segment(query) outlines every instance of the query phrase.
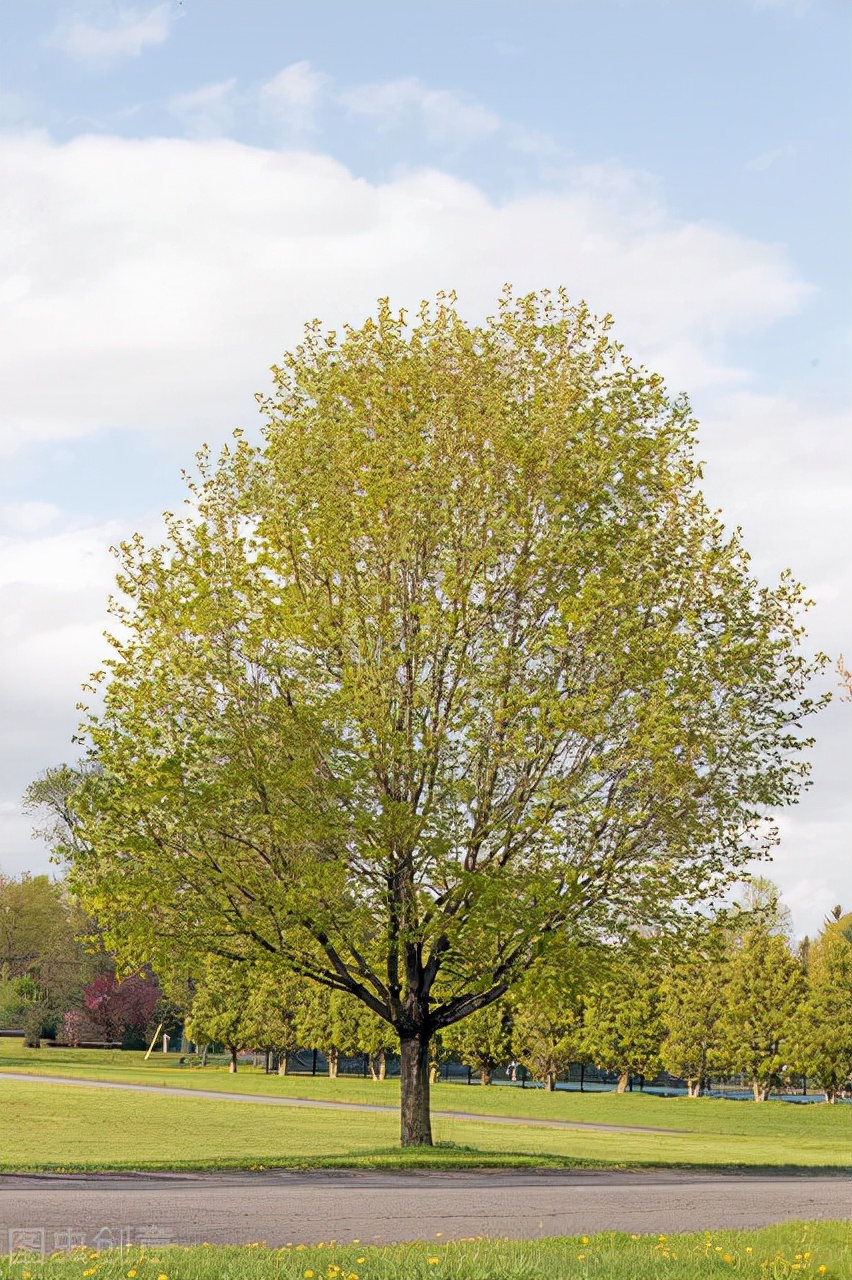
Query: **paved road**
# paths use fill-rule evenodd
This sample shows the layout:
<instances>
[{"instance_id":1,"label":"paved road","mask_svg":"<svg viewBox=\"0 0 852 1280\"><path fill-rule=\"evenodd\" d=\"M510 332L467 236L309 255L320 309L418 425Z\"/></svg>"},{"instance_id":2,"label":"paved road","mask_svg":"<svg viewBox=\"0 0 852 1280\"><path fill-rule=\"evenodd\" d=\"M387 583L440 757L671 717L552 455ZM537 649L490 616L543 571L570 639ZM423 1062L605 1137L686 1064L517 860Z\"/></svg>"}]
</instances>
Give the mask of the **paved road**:
<instances>
[{"instance_id":1,"label":"paved road","mask_svg":"<svg viewBox=\"0 0 852 1280\"><path fill-rule=\"evenodd\" d=\"M358 1171L209 1174L6 1175L0 1178L0 1252L14 1242L6 1234L27 1228L39 1234L48 1250L69 1244L72 1230L80 1243L95 1244L98 1231L111 1230L113 1241L150 1242L267 1243L271 1246L329 1241L385 1242L484 1235L532 1238L613 1229L651 1233L758 1226L794 1218L844 1218L850 1215L850 1181L842 1177L723 1175L594 1171L497 1171L387 1173ZM111 1240L101 1234L102 1247Z\"/></svg>"},{"instance_id":2,"label":"paved road","mask_svg":"<svg viewBox=\"0 0 852 1280\"><path fill-rule=\"evenodd\" d=\"M0 1078L20 1081L128 1091L158 1095L175 1096L254 1104L311 1108L341 1111L354 1111L398 1114L398 1106L340 1102L280 1096L266 1096L170 1086L143 1085L72 1077L35 1075L2 1071ZM599 1131L668 1134L679 1134L684 1130L643 1126L618 1125L588 1122L521 1118L460 1111L433 1110L432 1117L457 1120L470 1120L490 1124L541 1127L552 1129L590 1129Z\"/></svg>"}]
</instances>

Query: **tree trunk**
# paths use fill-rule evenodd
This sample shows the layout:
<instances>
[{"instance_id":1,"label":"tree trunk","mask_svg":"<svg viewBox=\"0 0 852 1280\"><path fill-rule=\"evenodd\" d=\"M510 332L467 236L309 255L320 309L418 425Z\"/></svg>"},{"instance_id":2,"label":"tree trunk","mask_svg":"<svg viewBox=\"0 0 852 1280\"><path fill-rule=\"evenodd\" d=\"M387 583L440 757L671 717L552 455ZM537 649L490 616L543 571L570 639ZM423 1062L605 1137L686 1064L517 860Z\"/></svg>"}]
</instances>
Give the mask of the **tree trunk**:
<instances>
[{"instance_id":1,"label":"tree trunk","mask_svg":"<svg viewBox=\"0 0 852 1280\"><path fill-rule=\"evenodd\" d=\"M387 1070L386 1054L384 1049L380 1049L378 1056L378 1080L383 1082L386 1078Z\"/></svg>"},{"instance_id":2,"label":"tree trunk","mask_svg":"<svg viewBox=\"0 0 852 1280\"><path fill-rule=\"evenodd\" d=\"M288 1052L285 1051L280 1054L278 1068L278 1076L286 1076L288 1072L288 1062L289 1056Z\"/></svg>"},{"instance_id":3,"label":"tree trunk","mask_svg":"<svg viewBox=\"0 0 852 1280\"><path fill-rule=\"evenodd\" d=\"M627 1089L629 1081L629 1072L623 1072L619 1077L616 1091L619 1095L625 1093Z\"/></svg>"},{"instance_id":4,"label":"tree trunk","mask_svg":"<svg viewBox=\"0 0 852 1280\"><path fill-rule=\"evenodd\" d=\"M401 1122L401 1145L406 1146L433 1146L430 1113L430 1068L428 1039L416 1036L411 1038L401 1038L400 1044Z\"/></svg>"},{"instance_id":5,"label":"tree trunk","mask_svg":"<svg viewBox=\"0 0 852 1280\"><path fill-rule=\"evenodd\" d=\"M480 1078L480 1084L483 1086L488 1086L492 1084L492 1070L487 1067L481 1067L479 1072Z\"/></svg>"},{"instance_id":6,"label":"tree trunk","mask_svg":"<svg viewBox=\"0 0 852 1280\"><path fill-rule=\"evenodd\" d=\"M237 1073L237 1055L238 1051L235 1047L230 1049L231 1058L229 1066L229 1073Z\"/></svg>"},{"instance_id":7,"label":"tree trunk","mask_svg":"<svg viewBox=\"0 0 852 1280\"><path fill-rule=\"evenodd\" d=\"M756 1080L753 1083L753 1094L755 1102L764 1102L768 1099L771 1087Z\"/></svg>"},{"instance_id":8,"label":"tree trunk","mask_svg":"<svg viewBox=\"0 0 852 1280\"><path fill-rule=\"evenodd\" d=\"M209 1048L209 1044L205 1044L202 1049L201 1056L201 1066L206 1068L208 1055Z\"/></svg>"},{"instance_id":9,"label":"tree trunk","mask_svg":"<svg viewBox=\"0 0 852 1280\"><path fill-rule=\"evenodd\" d=\"M269 1074L270 1070L270 1066L271 1050L267 1047L264 1051L264 1073Z\"/></svg>"},{"instance_id":10,"label":"tree trunk","mask_svg":"<svg viewBox=\"0 0 852 1280\"><path fill-rule=\"evenodd\" d=\"M330 1079L335 1079L338 1077L339 1053L335 1047L328 1050L327 1058L328 1070L328 1075Z\"/></svg>"},{"instance_id":11,"label":"tree trunk","mask_svg":"<svg viewBox=\"0 0 852 1280\"><path fill-rule=\"evenodd\" d=\"M547 1072L545 1078L545 1087L546 1091L550 1092L555 1090L555 1074L552 1072Z\"/></svg>"}]
</instances>

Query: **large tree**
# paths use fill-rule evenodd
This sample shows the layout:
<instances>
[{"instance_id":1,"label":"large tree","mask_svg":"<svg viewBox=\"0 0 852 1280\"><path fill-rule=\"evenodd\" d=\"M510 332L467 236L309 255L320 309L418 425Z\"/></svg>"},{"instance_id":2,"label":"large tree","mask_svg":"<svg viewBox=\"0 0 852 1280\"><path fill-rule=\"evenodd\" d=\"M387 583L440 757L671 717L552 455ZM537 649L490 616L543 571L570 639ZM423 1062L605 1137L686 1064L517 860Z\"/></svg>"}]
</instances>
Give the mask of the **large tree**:
<instances>
[{"instance_id":1,"label":"large tree","mask_svg":"<svg viewBox=\"0 0 852 1280\"><path fill-rule=\"evenodd\" d=\"M798 652L800 591L787 577L773 590L758 587L741 546L702 501L689 406L629 359L601 324L560 295L514 299L507 291L495 316L479 327L463 322L449 297L408 323L382 302L376 317L339 335L309 325L303 344L275 371L263 448L240 441L217 462L204 458L187 516L169 519L166 545L149 550L138 537L122 547L113 658L106 665L103 705L88 722L93 762L74 802L73 884L105 925L114 949L160 968L200 951L240 960L260 955L358 999L391 1024L400 1042L403 1143L430 1144L428 1049L433 1034L499 999L554 937L624 934L640 922L663 930L753 855L766 809L794 799L803 775L799 727L810 668Z\"/></svg>"}]
</instances>

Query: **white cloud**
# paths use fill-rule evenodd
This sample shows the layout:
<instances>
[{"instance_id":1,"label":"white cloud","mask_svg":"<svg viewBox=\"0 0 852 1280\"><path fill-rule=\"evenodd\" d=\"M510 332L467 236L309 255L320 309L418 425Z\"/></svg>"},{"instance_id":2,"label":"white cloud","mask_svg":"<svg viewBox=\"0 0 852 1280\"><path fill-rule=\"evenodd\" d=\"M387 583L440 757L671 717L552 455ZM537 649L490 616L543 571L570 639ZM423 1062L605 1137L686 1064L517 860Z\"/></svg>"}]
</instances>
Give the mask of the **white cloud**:
<instances>
[{"instance_id":1,"label":"white cloud","mask_svg":"<svg viewBox=\"0 0 852 1280\"><path fill-rule=\"evenodd\" d=\"M567 174L565 189L492 203L475 186L431 169L377 184L364 181L327 157L246 147L232 141L81 139L59 146L38 135L0 137L4 202L0 291L4 310L0 384L5 423L0 453L49 440L87 436L106 428L174 433L185 440L187 461L199 443L257 421L252 392L268 387L265 369L299 338L302 321L318 314L330 325L360 320L384 293L408 308L443 287L456 287L466 315L484 316L507 278L520 289L565 284L572 296L615 315L617 336L673 385L696 393L710 501L722 505L729 523L742 523L759 572L768 577L790 562L818 599L811 632L817 645L849 653L848 602L852 590L844 518L851 506L843 444L850 430L839 413L753 392L731 352L735 338L797 311L810 295L780 249L721 228L674 219L639 176L608 166ZM13 504L3 512L10 537L0 546L0 614L7 662L0 680L3 774L13 780L0 799L12 805L33 773L70 753L78 687L104 651L100 635L113 566L105 550L117 528L66 529L50 505ZM814 889L801 889L805 931L826 896L852 898L852 883L839 868L848 854L850 819L841 761L852 708L838 704L815 726L820 739L813 789L799 811L784 816L784 842L770 871L790 895L806 868ZM292 100L309 108L312 92L309 68L291 77ZM9 839L21 855L25 819L9 812Z\"/></svg>"},{"instance_id":2,"label":"white cloud","mask_svg":"<svg viewBox=\"0 0 852 1280\"><path fill-rule=\"evenodd\" d=\"M13 534L31 534L41 531L54 523L61 514L60 509L53 504L37 501L0 503L0 527L4 527Z\"/></svg>"},{"instance_id":3,"label":"white cloud","mask_svg":"<svg viewBox=\"0 0 852 1280\"><path fill-rule=\"evenodd\" d=\"M31 819L21 810L20 799L27 784L46 767L78 756L80 749L71 742L81 716L76 709L82 683L107 655L103 632L107 624L106 602L114 583L116 564L108 548L130 532L117 521L79 528L62 528L51 534L23 528L18 535L0 537L0 779L0 868L9 874L37 864L47 869L47 854L30 843ZM62 512L51 510L50 523L62 522ZM153 520L142 521L146 531L155 529Z\"/></svg>"},{"instance_id":4,"label":"white cloud","mask_svg":"<svg viewBox=\"0 0 852 1280\"><path fill-rule=\"evenodd\" d=\"M455 91L429 89L414 77L354 88L342 94L339 100L354 114L373 118L384 128L394 128L414 121L419 123L429 141L434 144L449 145L454 149L478 142L498 132L502 124L497 116L469 98Z\"/></svg>"},{"instance_id":5,"label":"white cloud","mask_svg":"<svg viewBox=\"0 0 852 1280\"><path fill-rule=\"evenodd\" d=\"M39 136L0 138L0 164L4 172L6 260L0 260L0 275L13 278L6 295L0 387L7 422L0 452L28 442L85 435L107 427L184 432L191 442L253 419L252 392L265 386L264 370L298 337L303 319L318 314L333 324L365 314L388 291L404 306L453 285L469 314L485 314L507 278L522 289L562 283L600 312L613 311L621 337L679 387L718 383L741 376L724 360L725 341L796 310L807 293L778 249L721 229L675 220L629 176L614 170L579 171L564 192L525 196L496 206L469 183L428 170L378 185L361 180L327 157L259 150L227 141L131 140L85 136L60 147Z\"/></svg>"},{"instance_id":6,"label":"white cloud","mask_svg":"<svg viewBox=\"0 0 852 1280\"><path fill-rule=\"evenodd\" d=\"M745 168L750 171L759 172L766 171L780 160L794 157L798 150L792 142L782 146L771 149L756 156L746 162Z\"/></svg>"},{"instance_id":7,"label":"white cloud","mask_svg":"<svg viewBox=\"0 0 852 1280\"><path fill-rule=\"evenodd\" d=\"M182 121L189 135L198 139L224 137L231 132L235 118L235 94L236 80L232 78L226 81L208 84L192 91L174 96L168 103L168 110Z\"/></svg>"},{"instance_id":8,"label":"white cloud","mask_svg":"<svg viewBox=\"0 0 852 1280\"><path fill-rule=\"evenodd\" d=\"M285 133L299 136L309 132L315 127L315 113L329 78L322 73L315 72L308 61L299 61L284 68L259 89L259 108L261 116L269 120Z\"/></svg>"},{"instance_id":9,"label":"white cloud","mask_svg":"<svg viewBox=\"0 0 852 1280\"><path fill-rule=\"evenodd\" d=\"M174 10L171 3L161 3L146 11L142 11L132 8L111 6L112 23L93 25L79 18L59 25L53 34L52 41L70 56L89 63L109 62L137 56L147 47L160 45L169 37Z\"/></svg>"}]
</instances>

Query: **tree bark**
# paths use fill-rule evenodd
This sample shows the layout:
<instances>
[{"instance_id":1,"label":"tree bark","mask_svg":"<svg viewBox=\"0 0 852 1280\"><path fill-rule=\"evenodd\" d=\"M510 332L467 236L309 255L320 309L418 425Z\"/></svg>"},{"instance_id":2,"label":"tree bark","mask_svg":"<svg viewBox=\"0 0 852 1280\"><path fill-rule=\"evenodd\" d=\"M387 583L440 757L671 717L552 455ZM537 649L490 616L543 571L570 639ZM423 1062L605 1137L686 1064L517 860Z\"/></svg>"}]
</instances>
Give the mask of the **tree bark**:
<instances>
[{"instance_id":1,"label":"tree bark","mask_svg":"<svg viewBox=\"0 0 852 1280\"><path fill-rule=\"evenodd\" d=\"M238 1050L235 1048L231 1048L230 1053L231 1057L229 1065L229 1073L237 1073L237 1056Z\"/></svg>"},{"instance_id":2,"label":"tree bark","mask_svg":"<svg viewBox=\"0 0 852 1280\"><path fill-rule=\"evenodd\" d=\"M288 1062L289 1056L288 1052L285 1051L281 1053L279 1058L278 1071L279 1076L286 1076L288 1072Z\"/></svg>"},{"instance_id":3,"label":"tree bark","mask_svg":"<svg viewBox=\"0 0 852 1280\"><path fill-rule=\"evenodd\" d=\"M624 1072L619 1077L616 1091L619 1095L625 1093L627 1089L629 1081L629 1072Z\"/></svg>"},{"instance_id":4,"label":"tree bark","mask_svg":"<svg viewBox=\"0 0 852 1280\"><path fill-rule=\"evenodd\" d=\"M492 1070L487 1067L481 1067L479 1072L480 1076L480 1084L483 1086L490 1086L492 1083Z\"/></svg>"},{"instance_id":5,"label":"tree bark","mask_svg":"<svg viewBox=\"0 0 852 1280\"><path fill-rule=\"evenodd\" d=\"M555 1090L555 1074L552 1072L547 1072L545 1078L545 1087L546 1091L550 1092Z\"/></svg>"},{"instance_id":6,"label":"tree bark","mask_svg":"<svg viewBox=\"0 0 852 1280\"><path fill-rule=\"evenodd\" d=\"M421 1036L400 1039L401 1125L401 1146L433 1146L430 1113L430 1078L429 1039Z\"/></svg>"},{"instance_id":7,"label":"tree bark","mask_svg":"<svg viewBox=\"0 0 852 1280\"><path fill-rule=\"evenodd\" d=\"M327 1056L328 1072L328 1077L335 1080L338 1076L339 1056L337 1048L331 1048L328 1052Z\"/></svg>"}]
</instances>

